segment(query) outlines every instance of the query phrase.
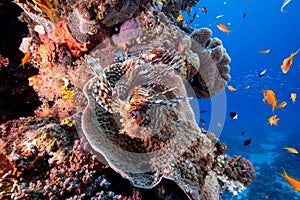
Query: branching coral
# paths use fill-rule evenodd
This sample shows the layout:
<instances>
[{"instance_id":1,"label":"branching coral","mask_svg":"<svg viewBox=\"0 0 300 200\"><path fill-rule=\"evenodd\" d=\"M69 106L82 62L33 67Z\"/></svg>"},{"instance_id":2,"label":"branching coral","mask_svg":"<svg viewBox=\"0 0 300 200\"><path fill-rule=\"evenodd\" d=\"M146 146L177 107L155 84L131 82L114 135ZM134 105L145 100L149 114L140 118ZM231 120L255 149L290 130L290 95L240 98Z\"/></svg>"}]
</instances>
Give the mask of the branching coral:
<instances>
[{"instance_id":1,"label":"branching coral","mask_svg":"<svg viewBox=\"0 0 300 200\"><path fill-rule=\"evenodd\" d=\"M256 173L252 164L250 161L240 156L235 156L231 158L225 155L221 155L216 158L217 165L217 170L218 178L222 185L222 187L230 192L235 196L236 196L245 189L245 186L247 186L251 185L252 181L252 180L256 178Z\"/></svg>"}]
</instances>

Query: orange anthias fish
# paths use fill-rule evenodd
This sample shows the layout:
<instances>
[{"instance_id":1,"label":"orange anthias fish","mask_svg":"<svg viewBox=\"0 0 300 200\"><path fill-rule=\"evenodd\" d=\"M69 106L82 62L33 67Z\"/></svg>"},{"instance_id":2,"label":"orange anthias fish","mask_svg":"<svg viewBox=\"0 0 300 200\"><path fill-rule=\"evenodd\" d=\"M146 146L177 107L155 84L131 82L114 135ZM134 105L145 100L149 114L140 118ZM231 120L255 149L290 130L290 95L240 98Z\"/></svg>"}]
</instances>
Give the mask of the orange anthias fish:
<instances>
[{"instance_id":1,"label":"orange anthias fish","mask_svg":"<svg viewBox=\"0 0 300 200\"><path fill-rule=\"evenodd\" d=\"M295 93L291 93L290 98L294 104L295 103L296 103L297 94Z\"/></svg>"},{"instance_id":2,"label":"orange anthias fish","mask_svg":"<svg viewBox=\"0 0 300 200\"><path fill-rule=\"evenodd\" d=\"M59 11L55 9L52 6L52 5L49 0L32 0L32 1L36 6L38 5L42 10L46 11L49 16L49 18L51 22L54 22L53 13Z\"/></svg>"},{"instance_id":3,"label":"orange anthias fish","mask_svg":"<svg viewBox=\"0 0 300 200\"><path fill-rule=\"evenodd\" d=\"M19 68L21 66L25 67L24 66L30 59L32 55L32 54L29 50L28 54L27 52L23 58L22 57L21 64L20 63Z\"/></svg>"},{"instance_id":4,"label":"orange anthias fish","mask_svg":"<svg viewBox=\"0 0 300 200\"><path fill-rule=\"evenodd\" d=\"M287 152L294 154L298 154L298 153L297 149L296 149L292 147L286 147L282 149L289 151Z\"/></svg>"},{"instance_id":5,"label":"orange anthias fish","mask_svg":"<svg viewBox=\"0 0 300 200\"><path fill-rule=\"evenodd\" d=\"M237 89L232 86L228 85L227 87L229 91L230 90L231 92L235 92Z\"/></svg>"},{"instance_id":6,"label":"orange anthias fish","mask_svg":"<svg viewBox=\"0 0 300 200\"><path fill-rule=\"evenodd\" d=\"M222 31L222 32L229 33L233 31L231 30L229 30L226 25L222 24L217 24L218 29Z\"/></svg>"},{"instance_id":7,"label":"orange anthias fish","mask_svg":"<svg viewBox=\"0 0 300 200\"><path fill-rule=\"evenodd\" d=\"M270 51L270 49L265 49L267 50L261 50L260 53L264 54L268 54Z\"/></svg>"},{"instance_id":8,"label":"orange anthias fish","mask_svg":"<svg viewBox=\"0 0 300 200\"><path fill-rule=\"evenodd\" d=\"M300 50L300 47L296 52L292 53L288 58L284 59L283 64L282 62L281 69L284 74L285 74L289 71L291 66L293 62L294 57L297 55Z\"/></svg>"},{"instance_id":9,"label":"orange anthias fish","mask_svg":"<svg viewBox=\"0 0 300 200\"><path fill-rule=\"evenodd\" d=\"M184 20L183 14L181 13L180 13L177 18L177 21L180 22Z\"/></svg>"},{"instance_id":10,"label":"orange anthias fish","mask_svg":"<svg viewBox=\"0 0 300 200\"><path fill-rule=\"evenodd\" d=\"M269 106L270 104L272 107L272 111L273 113L275 108L279 108L281 107L277 106L278 101L276 96L273 90L263 90L263 96L264 94L263 102L267 102Z\"/></svg>"},{"instance_id":11,"label":"orange anthias fish","mask_svg":"<svg viewBox=\"0 0 300 200\"><path fill-rule=\"evenodd\" d=\"M274 115L270 117L269 116L268 121L271 126L273 125L278 126L278 121L281 119L276 117L278 116L276 115Z\"/></svg>"},{"instance_id":12,"label":"orange anthias fish","mask_svg":"<svg viewBox=\"0 0 300 200\"><path fill-rule=\"evenodd\" d=\"M300 181L295 178L292 177L287 174L284 168L281 169L283 169L283 173L282 174L278 174L281 176L285 178L287 183L291 186L294 187L294 190L292 191L296 192L300 192Z\"/></svg>"},{"instance_id":13,"label":"orange anthias fish","mask_svg":"<svg viewBox=\"0 0 300 200\"><path fill-rule=\"evenodd\" d=\"M285 101L281 102L278 106L279 108L283 108L287 106L287 103L288 102Z\"/></svg>"}]
</instances>

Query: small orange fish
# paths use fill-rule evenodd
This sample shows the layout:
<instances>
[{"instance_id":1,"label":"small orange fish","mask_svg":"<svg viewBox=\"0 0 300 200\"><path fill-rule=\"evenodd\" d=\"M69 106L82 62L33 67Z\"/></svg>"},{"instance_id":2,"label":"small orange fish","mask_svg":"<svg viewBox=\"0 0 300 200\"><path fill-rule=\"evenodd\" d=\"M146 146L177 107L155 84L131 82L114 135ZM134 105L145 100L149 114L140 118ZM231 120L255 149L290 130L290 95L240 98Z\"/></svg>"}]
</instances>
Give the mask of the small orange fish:
<instances>
[{"instance_id":1,"label":"small orange fish","mask_svg":"<svg viewBox=\"0 0 300 200\"><path fill-rule=\"evenodd\" d=\"M296 192L300 192L300 181L295 178L292 177L287 174L284 168L281 169L283 169L283 173L282 174L278 174L281 176L285 178L287 183L294 188L293 191Z\"/></svg>"},{"instance_id":2,"label":"small orange fish","mask_svg":"<svg viewBox=\"0 0 300 200\"><path fill-rule=\"evenodd\" d=\"M279 108L279 106L277 106L278 101L276 96L273 90L263 90L263 96L264 94L263 102L267 102L268 104L268 105L272 106L272 111L273 113L275 108Z\"/></svg>"},{"instance_id":3,"label":"small orange fish","mask_svg":"<svg viewBox=\"0 0 300 200\"><path fill-rule=\"evenodd\" d=\"M222 32L229 33L233 31L231 30L229 30L227 26L223 24L217 24L218 29L222 31Z\"/></svg>"},{"instance_id":4,"label":"small orange fish","mask_svg":"<svg viewBox=\"0 0 300 200\"><path fill-rule=\"evenodd\" d=\"M29 50L28 54L27 52L23 58L22 57L21 64L20 63L19 68L21 66L25 67L24 66L30 59L32 55L32 54Z\"/></svg>"},{"instance_id":5,"label":"small orange fish","mask_svg":"<svg viewBox=\"0 0 300 200\"><path fill-rule=\"evenodd\" d=\"M260 50L260 53L264 54L268 54L270 51L270 49L265 49L267 50Z\"/></svg>"},{"instance_id":6,"label":"small orange fish","mask_svg":"<svg viewBox=\"0 0 300 200\"><path fill-rule=\"evenodd\" d=\"M276 115L274 115L270 117L269 116L268 121L271 126L273 125L278 126L278 121L281 119L276 117L278 116Z\"/></svg>"},{"instance_id":7,"label":"small orange fish","mask_svg":"<svg viewBox=\"0 0 300 200\"><path fill-rule=\"evenodd\" d=\"M300 50L300 47L296 52L292 53L288 58L284 59L283 64L282 62L281 69L284 74L285 74L289 71L291 66L293 62L294 57L297 55Z\"/></svg>"},{"instance_id":8,"label":"small orange fish","mask_svg":"<svg viewBox=\"0 0 300 200\"><path fill-rule=\"evenodd\" d=\"M219 126L217 127L222 127L222 124L220 123L216 124Z\"/></svg>"},{"instance_id":9,"label":"small orange fish","mask_svg":"<svg viewBox=\"0 0 300 200\"><path fill-rule=\"evenodd\" d=\"M279 108L283 108L287 106L287 103L288 102L285 101L281 102L278 106Z\"/></svg>"},{"instance_id":10,"label":"small orange fish","mask_svg":"<svg viewBox=\"0 0 300 200\"><path fill-rule=\"evenodd\" d=\"M177 21L180 22L184 20L183 14L181 13L180 13L177 18Z\"/></svg>"},{"instance_id":11,"label":"small orange fish","mask_svg":"<svg viewBox=\"0 0 300 200\"><path fill-rule=\"evenodd\" d=\"M290 98L294 104L295 103L296 103L297 94L295 93L291 93Z\"/></svg>"},{"instance_id":12,"label":"small orange fish","mask_svg":"<svg viewBox=\"0 0 300 200\"><path fill-rule=\"evenodd\" d=\"M237 89L232 86L228 85L227 87L229 91L230 90L231 92L235 92Z\"/></svg>"},{"instance_id":13,"label":"small orange fish","mask_svg":"<svg viewBox=\"0 0 300 200\"><path fill-rule=\"evenodd\" d=\"M245 87L245 89L249 89L250 87L250 85L249 85Z\"/></svg>"},{"instance_id":14,"label":"small orange fish","mask_svg":"<svg viewBox=\"0 0 300 200\"><path fill-rule=\"evenodd\" d=\"M289 151L287 152L294 154L298 154L298 153L297 149L296 149L292 147L286 147L282 149Z\"/></svg>"},{"instance_id":15,"label":"small orange fish","mask_svg":"<svg viewBox=\"0 0 300 200\"><path fill-rule=\"evenodd\" d=\"M46 11L48 15L51 22L54 22L53 14L54 12L58 12L58 10L53 8L51 2L48 0L32 0L33 2L36 6L38 5L42 10Z\"/></svg>"}]
</instances>

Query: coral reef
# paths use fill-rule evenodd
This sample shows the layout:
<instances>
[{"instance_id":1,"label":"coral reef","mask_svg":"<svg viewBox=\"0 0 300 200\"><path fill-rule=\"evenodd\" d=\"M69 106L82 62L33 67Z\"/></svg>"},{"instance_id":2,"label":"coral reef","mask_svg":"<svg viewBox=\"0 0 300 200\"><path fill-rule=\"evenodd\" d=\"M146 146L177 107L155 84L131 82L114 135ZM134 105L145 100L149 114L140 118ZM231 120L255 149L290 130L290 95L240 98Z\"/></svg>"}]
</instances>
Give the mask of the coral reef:
<instances>
[{"instance_id":1,"label":"coral reef","mask_svg":"<svg viewBox=\"0 0 300 200\"><path fill-rule=\"evenodd\" d=\"M1 158L0 185L0 198L27 199L41 199L46 196L51 199L74 198L80 199L91 198L104 198L119 199L119 196L108 190L110 183L106 180L101 171L104 167L96 160L94 156L86 152L78 139L74 122L72 119L66 119L61 125L55 121L47 119L42 119L30 117L8 122L1 125L0 154Z\"/></svg>"},{"instance_id":2,"label":"coral reef","mask_svg":"<svg viewBox=\"0 0 300 200\"><path fill-rule=\"evenodd\" d=\"M152 188L160 182L162 177L175 181L187 194L192 199L199 199L207 193L202 188L206 176L210 171L214 177L212 170L213 162L212 143L200 130L195 122L192 110L187 102L185 87L180 76L175 74L174 69L181 67L182 63L175 55L166 58L163 54L159 64L144 63L134 57L117 68L113 65L108 67L104 71L94 58L88 57L88 61L97 74L87 84L84 89L84 93L89 100L88 105L83 113L82 120L83 134L95 152L103 156L112 168L128 179L135 186L142 188ZM218 188L218 182L214 182L213 187Z\"/></svg>"},{"instance_id":3,"label":"coral reef","mask_svg":"<svg viewBox=\"0 0 300 200\"><path fill-rule=\"evenodd\" d=\"M193 31L191 35L192 41L192 50L198 54L200 62L200 66L197 74L191 84L192 84L195 91L200 97L209 97L214 95L220 92L220 90L224 88L226 84L230 79L230 75L228 74L231 68L227 65L230 63L230 58L226 52L225 48L222 46L222 42L217 38L211 38L212 33L210 29L204 28L197 30Z\"/></svg>"},{"instance_id":4,"label":"coral reef","mask_svg":"<svg viewBox=\"0 0 300 200\"><path fill-rule=\"evenodd\" d=\"M163 199L169 195L163 182L163 178L176 183L189 199L219 200L222 188L235 194L251 183L254 173L251 163L243 158L228 158L224 156L227 148L214 134L199 128L189 101L193 97L208 98L218 93L226 84L229 79L229 65L230 59L220 40L212 37L212 32L206 28L195 30L189 36L176 20L180 11L196 4L198 1L135 1L127 0L99 1L91 0L74 2L70 1L60 4L56 1L50 2L48 10L29 1L14 0L25 12L20 18L28 24L29 34L22 42L20 48L24 53L32 52L29 64L38 70L38 74L29 78L29 83L37 93L42 104L35 112L35 117L11 121L1 125L0 152L2 170L0 172L0 197L8 197L16 199L31 198L40 199L46 196L55 199L67 198L72 199L97 199L101 198L120 199L121 196L109 191L109 184L104 174L104 168L108 165L134 186L143 189L134 189L130 195L138 199L144 188L159 191L158 196ZM87 147L92 153L85 151Z\"/></svg>"},{"instance_id":5,"label":"coral reef","mask_svg":"<svg viewBox=\"0 0 300 200\"><path fill-rule=\"evenodd\" d=\"M220 182L221 182L222 188L224 188L230 192L235 196L236 196L245 189L245 186L247 186L251 185L253 180L256 179L256 173L254 168L251 162L248 160L240 156L236 156L232 157L232 158L226 155L221 155L217 157L217 176Z\"/></svg>"}]
</instances>

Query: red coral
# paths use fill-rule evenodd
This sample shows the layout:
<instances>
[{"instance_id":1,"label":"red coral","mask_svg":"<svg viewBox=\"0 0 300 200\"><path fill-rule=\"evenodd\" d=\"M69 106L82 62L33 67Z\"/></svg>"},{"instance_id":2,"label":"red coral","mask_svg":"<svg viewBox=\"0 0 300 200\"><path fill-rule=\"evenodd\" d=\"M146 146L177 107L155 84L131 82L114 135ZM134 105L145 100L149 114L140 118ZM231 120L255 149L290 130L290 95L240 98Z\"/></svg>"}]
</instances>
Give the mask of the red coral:
<instances>
[{"instance_id":1,"label":"red coral","mask_svg":"<svg viewBox=\"0 0 300 200\"><path fill-rule=\"evenodd\" d=\"M54 40L57 44L66 45L70 51L72 55L76 57L80 57L84 51L85 52L88 51L87 44L90 44L88 43L80 43L73 37L68 28L68 22L64 21L60 21L55 25L53 36L54 36Z\"/></svg>"},{"instance_id":2,"label":"red coral","mask_svg":"<svg viewBox=\"0 0 300 200\"><path fill-rule=\"evenodd\" d=\"M8 58L4 58L1 54L0 56L0 68L2 65L6 67L9 65L9 59Z\"/></svg>"}]
</instances>

